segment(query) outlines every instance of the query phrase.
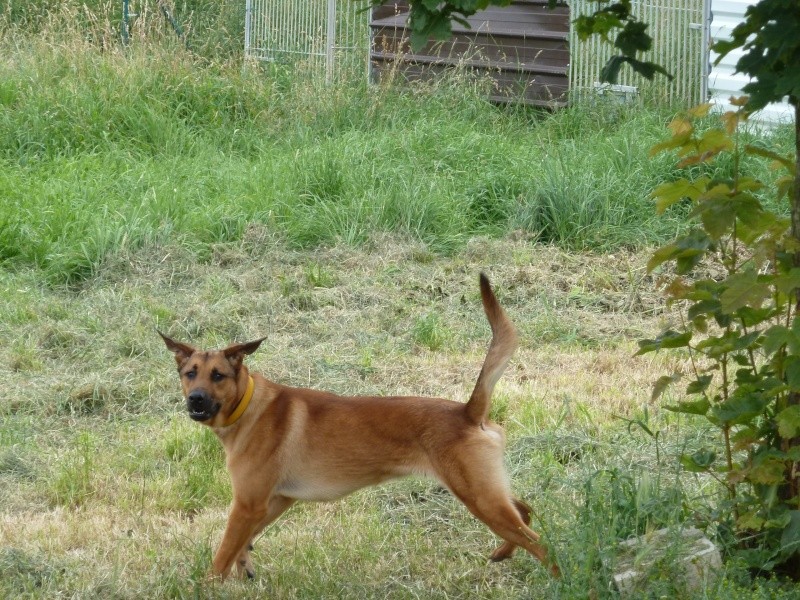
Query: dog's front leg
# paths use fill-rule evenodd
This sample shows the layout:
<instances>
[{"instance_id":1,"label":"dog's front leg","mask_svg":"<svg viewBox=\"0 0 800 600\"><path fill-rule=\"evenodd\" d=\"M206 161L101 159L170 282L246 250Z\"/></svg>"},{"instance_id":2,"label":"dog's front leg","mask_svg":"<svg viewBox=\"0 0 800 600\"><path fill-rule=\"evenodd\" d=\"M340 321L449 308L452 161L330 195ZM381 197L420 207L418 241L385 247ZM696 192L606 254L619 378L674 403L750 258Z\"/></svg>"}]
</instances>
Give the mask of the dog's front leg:
<instances>
[{"instance_id":1,"label":"dog's front leg","mask_svg":"<svg viewBox=\"0 0 800 600\"><path fill-rule=\"evenodd\" d=\"M264 521L267 514L267 506L257 507L249 506L235 498L221 544L214 557L212 572L214 576L219 576L223 579L228 576L233 565L237 558L247 551L247 547L255 533L259 524Z\"/></svg>"},{"instance_id":2,"label":"dog's front leg","mask_svg":"<svg viewBox=\"0 0 800 600\"><path fill-rule=\"evenodd\" d=\"M255 574L250 555L255 539L267 526L273 522L296 501L293 499L281 496L274 496L270 501L268 505L267 514L263 521L258 525L250 540L238 557L236 563L237 569L241 577L246 577L250 579L254 578Z\"/></svg>"}]
</instances>

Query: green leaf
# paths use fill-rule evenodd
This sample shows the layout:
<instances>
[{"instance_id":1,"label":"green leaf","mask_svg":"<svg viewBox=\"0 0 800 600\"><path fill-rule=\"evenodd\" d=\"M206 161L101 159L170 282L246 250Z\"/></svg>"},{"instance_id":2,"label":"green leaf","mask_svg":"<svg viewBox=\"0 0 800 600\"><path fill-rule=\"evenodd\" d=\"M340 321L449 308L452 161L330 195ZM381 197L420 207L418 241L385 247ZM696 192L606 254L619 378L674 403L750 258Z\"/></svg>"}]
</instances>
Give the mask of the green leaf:
<instances>
[{"instance_id":1,"label":"green leaf","mask_svg":"<svg viewBox=\"0 0 800 600\"><path fill-rule=\"evenodd\" d=\"M736 370L735 382L739 385L748 384L759 384L763 379L761 375L754 372L749 360L749 358L741 354L736 354L734 357L736 363L741 366L746 367Z\"/></svg>"},{"instance_id":2,"label":"green leaf","mask_svg":"<svg viewBox=\"0 0 800 600\"><path fill-rule=\"evenodd\" d=\"M780 325L773 325L764 332L764 336L762 342L762 348L767 354L771 355L778 351L783 346L788 344L796 338L796 334L784 326Z\"/></svg>"},{"instance_id":3,"label":"green leaf","mask_svg":"<svg viewBox=\"0 0 800 600\"><path fill-rule=\"evenodd\" d=\"M776 193L777 199L781 199L785 197L788 197L794 186L795 178L790 176L779 178L776 182L776 187L777 191Z\"/></svg>"},{"instance_id":4,"label":"green leaf","mask_svg":"<svg viewBox=\"0 0 800 600\"><path fill-rule=\"evenodd\" d=\"M778 514L766 520L764 525L765 529L778 529L782 530L790 524L791 518L788 511L782 506L778 508ZM780 485L774 482L773 486Z\"/></svg>"},{"instance_id":5,"label":"green leaf","mask_svg":"<svg viewBox=\"0 0 800 600\"><path fill-rule=\"evenodd\" d=\"M762 156L765 158L769 158L777 162L778 162L791 171L794 170L794 157L790 156L784 156L761 147L748 144L744 147L744 151L748 154L752 154L756 156Z\"/></svg>"},{"instance_id":6,"label":"green leaf","mask_svg":"<svg viewBox=\"0 0 800 600\"><path fill-rule=\"evenodd\" d=\"M780 292L788 295L794 292L798 289L800 289L800 268L791 268L788 272L779 274L774 280L774 284Z\"/></svg>"},{"instance_id":7,"label":"green leaf","mask_svg":"<svg viewBox=\"0 0 800 600\"><path fill-rule=\"evenodd\" d=\"M602 69L599 76L600 81L615 84L618 80L620 70L623 65L630 60L628 57L617 55L610 57Z\"/></svg>"},{"instance_id":8,"label":"green leaf","mask_svg":"<svg viewBox=\"0 0 800 600\"><path fill-rule=\"evenodd\" d=\"M709 314L714 314L721 309L721 304L717 299L709 300L702 300L694 304L688 309L687 313L688 319L693 320L700 315Z\"/></svg>"},{"instance_id":9,"label":"green leaf","mask_svg":"<svg viewBox=\"0 0 800 600\"><path fill-rule=\"evenodd\" d=\"M648 339L638 341L639 350L635 355L640 355L661 349L676 348L688 346L692 336L692 331L682 332L677 332L673 330L664 331L660 336L652 340Z\"/></svg>"},{"instance_id":10,"label":"green leaf","mask_svg":"<svg viewBox=\"0 0 800 600\"><path fill-rule=\"evenodd\" d=\"M691 323L694 329L698 332L704 334L708 332L708 318L704 315L699 315L691 320Z\"/></svg>"},{"instance_id":11,"label":"green leaf","mask_svg":"<svg viewBox=\"0 0 800 600\"><path fill-rule=\"evenodd\" d=\"M628 21L625 25L622 31L618 34L614 44L625 56L635 57L637 52L649 50L652 44L652 39L646 32L648 25L639 21Z\"/></svg>"},{"instance_id":12,"label":"green leaf","mask_svg":"<svg viewBox=\"0 0 800 600\"><path fill-rule=\"evenodd\" d=\"M688 385L686 391L687 394L696 394L703 393L709 386L713 378L713 375L702 375Z\"/></svg>"},{"instance_id":13,"label":"green leaf","mask_svg":"<svg viewBox=\"0 0 800 600\"><path fill-rule=\"evenodd\" d=\"M779 485L785 482L785 472L786 468L783 460L773 457L767 457L751 467L747 471L747 479L754 483L766 485Z\"/></svg>"},{"instance_id":14,"label":"green leaf","mask_svg":"<svg viewBox=\"0 0 800 600\"><path fill-rule=\"evenodd\" d=\"M704 448L691 455L682 454L679 459L681 464L685 470L692 472L706 472L713 463L716 458L715 452Z\"/></svg>"},{"instance_id":15,"label":"green leaf","mask_svg":"<svg viewBox=\"0 0 800 600\"><path fill-rule=\"evenodd\" d=\"M750 193L742 193L736 195L733 199L736 211L738 228L737 235L744 244L749 245L753 243L760 237L766 233L774 230L778 231L786 228L783 221L774 214L764 209L759 200Z\"/></svg>"},{"instance_id":16,"label":"green leaf","mask_svg":"<svg viewBox=\"0 0 800 600\"><path fill-rule=\"evenodd\" d=\"M761 308L743 307L736 311L736 315L742 322L743 326L750 328L761 324L775 316L776 312L774 306L770 304Z\"/></svg>"},{"instance_id":17,"label":"green leaf","mask_svg":"<svg viewBox=\"0 0 800 600\"><path fill-rule=\"evenodd\" d=\"M690 181L684 178L657 186L652 192L652 196L656 201L656 207L658 214L662 214L670 206L680 201L685 198L696 200L705 188L708 178L702 177L694 181Z\"/></svg>"},{"instance_id":18,"label":"green leaf","mask_svg":"<svg viewBox=\"0 0 800 600\"><path fill-rule=\"evenodd\" d=\"M674 79L673 75L669 73L666 69L659 64L647 61L640 61L631 57L628 62L635 72L649 80L653 79L657 73L665 76L670 81Z\"/></svg>"},{"instance_id":19,"label":"green leaf","mask_svg":"<svg viewBox=\"0 0 800 600\"><path fill-rule=\"evenodd\" d=\"M730 202L724 200L706 200L699 204L696 211L700 216L704 228L711 238L717 240L731 232L736 221L736 214Z\"/></svg>"},{"instance_id":20,"label":"green leaf","mask_svg":"<svg viewBox=\"0 0 800 600\"><path fill-rule=\"evenodd\" d=\"M763 518L758 515L757 511L749 511L740 515L736 523L738 528L743 529L757 531L761 529L765 521Z\"/></svg>"},{"instance_id":21,"label":"green leaf","mask_svg":"<svg viewBox=\"0 0 800 600\"><path fill-rule=\"evenodd\" d=\"M731 439L734 443L734 450L740 450L747 449L751 446L759 442L760 438L757 430L751 427L745 427L735 432L731 437Z\"/></svg>"},{"instance_id":22,"label":"green leaf","mask_svg":"<svg viewBox=\"0 0 800 600\"><path fill-rule=\"evenodd\" d=\"M726 331L722 336L708 336L697 344L695 348L708 356L713 358L721 356L725 354L747 349L755 345L760 337L760 332L756 331L743 335L737 330Z\"/></svg>"},{"instance_id":23,"label":"green leaf","mask_svg":"<svg viewBox=\"0 0 800 600\"><path fill-rule=\"evenodd\" d=\"M789 510L790 517L789 522L784 529L781 536L781 547L782 553L786 556L798 551L800 548L800 510Z\"/></svg>"},{"instance_id":24,"label":"green leaf","mask_svg":"<svg viewBox=\"0 0 800 600\"><path fill-rule=\"evenodd\" d=\"M685 401L675 405L664 406L665 409L674 412L688 414L692 414L702 416L706 415L710 407L710 401L704 397L694 401Z\"/></svg>"},{"instance_id":25,"label":"green leaf","mask_svg":"<svg viewBox=\"0 0 800 600\"><path fill-rule=\"evenodd\" d=\"M800 392L800 356L796 355L790 355L785 359L784 366L784 372L787 385L791 391Z\"/></svg>"},{"instance_id":26,"label":"green leaf","mask_svg":"<svg viewBox=\"0 0 800 600\"><path fill-rule=\"evenodd\" d=\"M733 142L730 136L722 129L710 129L703 133L698 142L697 148L699 152L703 153L711 151L718 151L724 149L728 149L733 146Z\"/></svg>"},{"instance_id":27,"label":"green leaf","mask_svg":"<svg viewBox=\"0 0 800 600\"><path fill-rule=\"evenodd\" d=\"M734 351L750 349L754 346L761 336L761 333L758 331L754 331L737 337L734 343Z\"/></svg>"},{"instance_id":28,"label":"green leaf","mask_svg":"<svg viewBox=\"0 0 800 600\"><path fill-rule=\"evenodd\" d=\"M733 396L726 401L716 406L711 409L712 415L722 423L731 424L744 424L763 413L764 409L770 402L769 398L764 398L756 394L741 394L743 395Z\"/></svg>"},{"instance_id":29,"label":"green leaf","mask_svg":"<svg viewBox=\"0 0 800 600\"><path fill-rule=\"evenodd\" d=\"M728 287L720 296L723 313L732 314L738 309L747 306L756 307L760 307L764 300L770 296L771 292L769 285L759 281L757 274L754 270L746 270L729 276L727 280Z\"/></svg>"},{"instance_id":30,"label":"green leaf","mask_svg":"<svg viewBox=\"0 0 800 600\"><path fill-rule=\"evenodd\" d=\"M776 415L775 420L778 426L778 432L783 439L789 440L800 435L800 405L791 405L780 412Z\"/></svg>"},{"instance_id":31,"label":"green leaf","mask_svg":"<svg viewBox=\"0 0 800 600\"><path fill-rule=\"evenodd\" d=\"M651 401L655 401L661 396L668 386L680 380L681 376L679 373L677 373L671 376L663 376L658 379L655 383L651 395Z\"/></svg>"},{"instance_id":32,"label":"green leaf","mask_svg":"<svg viewBox=\"0 0 800 600\"><path fill-rule=\"evenodd\" d=\"M675 260L678 274L688 273L701 261L704 254L712 246L712 241L706 233L699 229L695 229L688 234L679 238L674 242L655 251L648 262L647 267L649 273L661 264L669 260Z\"/></svg>"}]
</instances>

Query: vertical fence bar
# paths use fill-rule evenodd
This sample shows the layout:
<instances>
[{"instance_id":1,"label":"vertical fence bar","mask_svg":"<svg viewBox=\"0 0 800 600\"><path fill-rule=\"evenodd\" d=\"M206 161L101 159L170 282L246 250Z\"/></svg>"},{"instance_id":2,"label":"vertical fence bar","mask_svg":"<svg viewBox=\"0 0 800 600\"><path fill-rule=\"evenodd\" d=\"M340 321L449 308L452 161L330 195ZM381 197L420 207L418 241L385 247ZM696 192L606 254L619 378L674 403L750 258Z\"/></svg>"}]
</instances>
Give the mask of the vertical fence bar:
<instances>
[{"instance_id":1,"label":"vertical fence bar","mask_svg":"<svg viewBox=\"0 0 800 600\"><path fill-rule=\"evenodd\" d=\"M710 84L709 83L711 66L710 63L710 38L711 40L710 30L712 18L711 7L711 0L703 0L702 29L702 50L700 55L702 79L701 94L700 102L706 102L710 96L709 91Z\"/></svg>"},{"instance_id":2,"label":"vertical fence bar","mask_svg":"<svg viewBox=\"0 0 800 600\"><path fill-rule=\"evenodd\" d=\"M327 5L327 16L326 41L325 47L326 53L326 62L325 66L326 78L326 83L330 84L333 79L333 69L335 56L336 16L336 0L328 0Z\"/></svg>"},{"instance_id":3,"label":"vertical fence bar","mask_svg":"<svg viewBox=\"0 0 800 600\"><path fill-rule=\"evenodd\" d=\"M130 16L129 9L129 0L123 0L122 5L123 14L122 17L122 37L123 45L128 45L129 41L129 20Z\"/></svg>"},{"instance_id":4,"label":"vertical fence bar","mask_svg":"<svg viewBox=\"0 0 800 600\"><path fill-rule=\"evenodd\" d=\"M245 58L249 58L251 53L251 37L252 15L252 0L246 0L245 7L245 18L244 41L244 52Z\"/></svg>"}]
</instances>

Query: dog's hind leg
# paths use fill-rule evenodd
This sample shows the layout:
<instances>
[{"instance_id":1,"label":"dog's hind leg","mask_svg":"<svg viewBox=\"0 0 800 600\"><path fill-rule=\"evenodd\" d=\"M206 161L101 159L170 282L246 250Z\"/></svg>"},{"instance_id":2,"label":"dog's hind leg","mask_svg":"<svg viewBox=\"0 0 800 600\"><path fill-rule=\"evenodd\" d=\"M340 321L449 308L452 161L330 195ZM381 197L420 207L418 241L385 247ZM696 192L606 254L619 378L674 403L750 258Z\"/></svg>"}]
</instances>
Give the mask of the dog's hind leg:
<instances>
[{"instance_id":1,"label":"dog's hind leg","mask_svg":"<svg viewBox=\"0 0 800 600\"><path fill-rule=\"evenodd\" d=\"M440 464L446 467L437 469L440 479L458 499L462 501L471 513L486 524L491 530L505 541L492 555L492 559L500 560L509 556L516 546L522 547L548 567L555 576L559 575L558 567L548 557L547 549L539 543L539 535L528 527L530 508L520 501L513 499L508 488L508 483L502 467L502 457L487 449L479 454L463 452L463 448L459 455L450 454L449 461Z\"/></svg>"},{"instance_id":2,"label":"dog's hind leg","mask_svg":"<svg viewBox=\"0 0 800 600\"><path fill-rule=\"evenodd\" d=\"M511 557L517 546L510 542L505 542L494 551L490 557L492 561L501 561ZM525 503L515 498L511 498L513 503L523 521L526 526L530 526L532 509Z\"/></svg>"},{"instance_id":3,"label":"dog's hind leg","mask_svg":"<svg viewBox=\"0 0 800 600\"><path fill-rule=\"evenodd\" d=\"M253 545L256 539L267 526L273 522L295 502L295 500L281 496L271 498L268 514L264 521L258 525L255 531L247 545L238 556L236 564L239 575L243 578L254 579L255 573L250 554L253 549Z\"/></svg>"},{"instance_id":4,"label":"dog's hind leg","mask_svg":"<svg viewBox=\"0 0 800 600\"><path fill-rule=\"evenodd\" d=\"M547 549L539 543L540 536L526 525L517 507L508 497L493 496L489 493L476 498L466 499L459 496L473 515L482 521L495 533L506 541L493 555L496 560L498 551L511 550L516 546L522 547L551 569L554 576L560 575L557 565L549 559Z\"/></svg>"}]
</instances>

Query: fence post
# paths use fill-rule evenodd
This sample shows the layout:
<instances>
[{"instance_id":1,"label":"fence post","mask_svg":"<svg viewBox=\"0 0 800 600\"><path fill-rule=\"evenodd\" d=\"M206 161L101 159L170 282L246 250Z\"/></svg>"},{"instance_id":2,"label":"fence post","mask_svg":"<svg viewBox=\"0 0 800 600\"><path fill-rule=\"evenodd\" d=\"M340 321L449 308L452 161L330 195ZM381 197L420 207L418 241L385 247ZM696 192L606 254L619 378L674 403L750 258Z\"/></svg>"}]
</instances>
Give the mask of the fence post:
<instances>
[{"instance_id":1,"label":"fence post","mask_svg":"<svg viewBox=\"0 0 800 600\"><path fill-rule=\"evenodd\" d=\"M127 46L129 42L129 0L123 0L122 5L122 38L123 44Z\"/></svg>"},{"instance_id":2,"label":"fence post","mask_svg":"<svg viewBox=\"0 0 800 600\"><path fill-rule=\"evenodd\" d=\"M709 83L711 67L710 62L710 53L711 37L710 30L713 16L711 10L711 0L703 0L703 16L702 21L703 25L702 34L702 53L701 58L702 62L701 77L701 90L700 103L707 102L710 96L709 89Z\"/></svg>"},{"instance_id":3,"label":"fence post","mask_svg":"<svg viewBox=\"0 0 800 600\"><path fill-rule=\"evenodd\" d=\"M336 17L336 0L328 0L327 5L326 60L326 83L332 84L335 55Z\"/></svg>"},{"instance_id":4,"label":"fence post","mask_svg":"<svg viewBox=\"0 0 800 600\"><path fill-rule=\"evenodd\" d=\"M244 53L245 59L249 58L251 43L251 32L252 10L252 0L246 0L245 7L245 19L244 42Z\"/></svg>"}]
</instances>

